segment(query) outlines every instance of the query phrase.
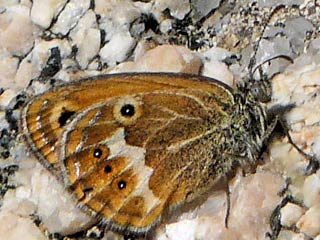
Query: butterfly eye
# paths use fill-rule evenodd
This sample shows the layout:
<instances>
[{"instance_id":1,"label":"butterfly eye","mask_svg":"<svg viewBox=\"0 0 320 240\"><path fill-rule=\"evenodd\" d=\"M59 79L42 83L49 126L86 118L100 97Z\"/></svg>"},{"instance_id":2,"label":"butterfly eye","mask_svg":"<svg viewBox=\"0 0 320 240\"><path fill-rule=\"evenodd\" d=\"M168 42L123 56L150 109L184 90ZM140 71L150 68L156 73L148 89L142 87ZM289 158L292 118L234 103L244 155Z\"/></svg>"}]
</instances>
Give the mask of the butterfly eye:
<instances>
[{"instance_id":1,"label":"butterfly eye","mask_svg":"<svg viewBox=\"0 0 320 240\"><path fill-rule=\"evenodd\" d=\"M106 173L110 173L112 171L112 167L110 165L106 165L104 168L104 172Z\"/></svg>"},{"instance_id":2,"label":"butterfly eye","mask_svg":"<svg viewBox=\"0 0 320 240\"><path fill-rule=\"evenodd\" d=\"M122 106L120 111L122 116L127 117L132 117L135 113L135 109L133 105L131 104L126 104Z\"/></svg>"},{"instance_id":3,"label":"butterfly eye","mask_svg":"<svg viewBox=\"0 0 320 240\"><path fill-rule=\"evenodd\" d=\"M121 190L125 188L126 186L126 182L122 180L118 182L118 188Z\"/></svg>"},{"instance_id":4,"label":"butterfly eye","mask_svg":"<svg viewBox=\"0 0 320 240\"><path fill-rule=\"evenodd\" d=\"M100 148L98 148L94 150L93 156L96 158L100 158L101 157L103 152L102 151Z\"/></svg>"}]
</instances>

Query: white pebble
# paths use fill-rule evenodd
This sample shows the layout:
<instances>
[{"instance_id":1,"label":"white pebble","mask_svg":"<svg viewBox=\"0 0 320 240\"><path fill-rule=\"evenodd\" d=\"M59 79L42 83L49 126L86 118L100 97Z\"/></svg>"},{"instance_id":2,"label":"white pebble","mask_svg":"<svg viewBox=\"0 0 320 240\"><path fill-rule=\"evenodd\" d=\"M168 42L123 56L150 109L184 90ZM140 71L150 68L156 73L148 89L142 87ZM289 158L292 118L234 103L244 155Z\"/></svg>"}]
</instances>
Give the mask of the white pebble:
<instances>
[{"instance_id":1,"label":"white pebble","mask_svg":"<svg viewBox=\"0 0 320 240\"><path fill-rule=\"evenodd\" d=\"M136 61L138 68L143 71L160 72L181 72L186 73L199 74L200 68L202 63L200 57L189 49L185 47L181 46L166 45L162 45L148 51L143 55Z\"/></svg>"},{"instance_id":2,"label":"white pebble","mask_svg":"<svg viewBox=\"0 0 320 240\"><path fill-rule=\"evenodd\" d=\"M114 34L109 42L105 44L103 48L101 49L99 54L101 58L102 62L106 63L110 66L114 66L118 63L124 61L128 56L130 52L133 48L135 44L135 40L131 36L129 32L120 32L115 34Z\"/></svg>"},{"instance_id":3,"label":"white pebble","mask_svg":"<svg viewBox=\"0 0 320 240\"><path fill-rule=\"evenodd\" d=\"M311 207L315 204L319 202L320 202L320 171L318 171L318 172L309 176L305 179L303 187L304 199L304 203L307 207Z\"/></svg>"},{"instance_id":4,"label":"white pebble","mask_svg":"<svg viewBox=\"0 0 320 240\"><path fill-rule=\"evenodd\" d=\"M66 7L64 8L62 12L59 16L57 21L51 29L53 33L65 35L71 30L71 28L75 26L83 14L87 11L90 6L90 0L71 0L71 1L67 3Z\"/></svg>"},{"instance_id":5,"label":"white pebble","mask_svg":"<svg viewBox=\"0 0 320 240\"><path fill-rule=\"evenodd\" d=\"M91 10L89 10L79 21L76 27L73 29L72 30L69 35L72 41L72 45L80 45L83 41L84 38L87 33L88 29L95 28L97 28L96 16L94 12Z\"/></svg>"},{"instance_id":6,"label":"white pebble","mask_svg":"<svg viewBox=\"0 0 320 240\"><path fill-rule=\"evenodd\" d=\"M165 19L165 20L161 22L159 27L161 32L164 34L168 33L172 28L172 20L168 19Z\"/></svg>"},{"instance_id":7,"label":"white pebble","mask_svg":"<svg viewBox=\"0 0 320 240\"><path fill-rule=\"evenodd\" d=\"M190 2L187 0L174 1L170 0L156 0L153 6L152 12L157 19L160 20L163 10L168 9L170 10L170 15L180 20L184 19L184 18L189 11L190 13Z\"/></svg>"},{"instance_id":8,"label":"white pebble","mask_svg":"<svg viewBox=\"0 0 320 240\"><path fill-rule=\"evenodd\" d=\"M26 88L28 85L30 81L31 78L32 80L35 76L39 76L40 72L41 71L35 71L34 66L34 65L28 58L24 58L20 63L19 65L14 79L16 84L19 88Z\"/></svg>"},{"instance_id":9,"label":"white pebble","mask_svg":"<svg viewBox=\"0 0 320 240\"><path fill-rule=\"evenodd\" d=\"M1 239L12 240L22 239L27 240L44 240L48 239L45 236L40 230L34 223L30 216L29 218L18 216L11 212L7 212L3 214L0 214L0 225Z\"/></svg>"},{"instance_id":10,"label":"white pebble","mask_svg":"<svg viewBox=\"0 0 320 240\"><path fill-rule=\"evenodd\" d=\"M100 31L97 29L90 28L86 33L81 44L78 46L78 50L76 58L79 64L82 69L85 69L90 61L97 55L98 55L100 48Z\"/></svg>"},{"instance_id":11,"label":"white pebble","mask_svg":"<svg viewBox=\"0 0 320 240\"><path fill-rule=\"evenodd\" d=\"M308 210L300 219L297 224L297 226L300 230L302 232L308 235L309 236L314 237L320 234L320 204L318 204Z\"/></svg>"},{"instance_id":12,"label":"white pebble","mask_svg":"<svg viewBox=\"0 0 320 240\"><path fill-rule=\"evenodd\" d=\"M6 88L12 86L14 81L13 82L16 73L19 62L19 60L18 58L7 56L9 55L0 51L0 77L1 87Z\"/></svg>"},{"instance_id":13,"label":"white pebble","mask_svg":"<svg viewBox=\"0 0 320 240\"><path fill-rule=\"evenodd\" d=\"M30 21L29 14L29 8L21 5L17 5L7 9L5 13L1 14L2 18L0 24L1 25L0 30L0 46L8 51L15 56L23 56L27 54L33 46L34 41L39 34L39 28Z\"/></svg>"},{"instance_id":14,"label":"white pebble","mask_svg":"<svg viewBox=\"0 0 320 240\"><path fill-rule=\"evenodd\" d=\"M281 210L281 224L284 226L290 227L294 225L297 222L304 212L303 208L299 206L292 203L287 203Z\"/></svg>"},{"instance_id":15,"label":"white pebble","mask_svg":"<svg viewBox=\"0 0 320 240\"><path fill-rule=\"evenodd\" d=\"M235 85L235 82L233 74L229 71L228 67L222 62L221 62L213 60L211 61L204 61L204 64L202 70L202 75L207 76L211 78L216 79L232 87L233 86Z\"/></svg>"},{"instance_id":16,"label":"white pebble","mask_svg":"<svg viewBox=\"0 0 320 240\"><path fill-rule=\"evenodd\" d=\"M31 189L27 187L23 186L19 187L16 190L16 197L21 199L25 199L23 198L27 199L30 198L31 194Z\"/></svg>"},{"instance_id":17,"label":"white pebble","mask_svg":"<svg viewBox=\"0 0 320 240\"><path fill-rule=\"evenodd\" d=\"M179 240L191 240L196 239L196 234L197 228L198 223L197 220L184 220L179 222L167 225L166 228L166 236L171 240L177 239L177 236L179 236Z\"/></svg>"},{"instance_id":18,"label":"white pebble","mask_svg":"<svg viewBox=\"0 0 320 240\"><path fill-rule=\"evenodd\" d=\"M45 29L49 27L51 23L53 18L65 4L68 0L33 0L33 2L31 10L31 20L36 24L40 26Z\"/></svg>"},{"instance_id":19,"label":"white pebble","mask_svg":"<svg viewBox=\"0 0 320 240\"><path fill-rule=\"evenodd\" d=\"M4 109L8 106L11 101L16 95L17 93L11 89L8 89L4 91L0 96L0 109Z\"/></svg>"}]
</instances>

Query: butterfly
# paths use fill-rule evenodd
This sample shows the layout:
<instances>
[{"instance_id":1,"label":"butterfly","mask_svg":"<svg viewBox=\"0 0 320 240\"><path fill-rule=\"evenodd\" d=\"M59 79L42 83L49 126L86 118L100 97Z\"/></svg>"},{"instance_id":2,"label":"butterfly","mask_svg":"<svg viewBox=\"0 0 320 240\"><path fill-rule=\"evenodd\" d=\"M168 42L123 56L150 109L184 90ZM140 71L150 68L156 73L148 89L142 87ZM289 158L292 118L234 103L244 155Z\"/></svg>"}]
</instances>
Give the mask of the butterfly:
<instances>
[{"instance_id":1,"label":"butterfly","mask_svg":"<svg viewBox=\"0 0 320 240\"><path fill-rule=\"evenodd\" d=\"M74 197L78 205L115 231L127 236L144 236L158 225L164 216L172 213L177 209L200 198L214 187L223 179L228 179L239 167L250 172L256 165L264 143L270 134L270 126L265 110L248 91L238 91L216 80L194 75L167 73L123 73L97 76L56 87L34 98L23 108L21 116L21 131L29 148L46 168L61 181L64 186Z\"/></svg>"}]
</instances>

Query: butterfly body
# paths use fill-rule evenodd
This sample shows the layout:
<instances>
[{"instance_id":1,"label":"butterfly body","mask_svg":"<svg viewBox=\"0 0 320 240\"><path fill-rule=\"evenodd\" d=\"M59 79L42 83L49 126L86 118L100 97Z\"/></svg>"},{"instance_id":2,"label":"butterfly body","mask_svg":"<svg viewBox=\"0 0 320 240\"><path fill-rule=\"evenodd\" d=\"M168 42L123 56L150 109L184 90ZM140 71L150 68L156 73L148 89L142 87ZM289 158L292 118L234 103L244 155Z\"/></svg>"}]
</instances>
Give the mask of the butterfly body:
<instances>
[{"instance_id":1,"label":"butterfly body","mask_svg":"<svg viewBox=\"0 0 320 240\"><path fill-rule=\"evenodd\" d=\"M161 220L162 215L188 202L192 202L210 189L222 178L230 174L238 166L254 166L261 150L268 128L263 108L253 99L232 89L224 84L207 78L180 74L154 73L136 73L132 74L118 74L101 76L58 87L34 98L23 110L21 119L22 131L28 145L45 167L61 180L67 189L73 193L79 205L104 221L117 231L137 235L144 235Z\"/></svg>"}]
</instances>

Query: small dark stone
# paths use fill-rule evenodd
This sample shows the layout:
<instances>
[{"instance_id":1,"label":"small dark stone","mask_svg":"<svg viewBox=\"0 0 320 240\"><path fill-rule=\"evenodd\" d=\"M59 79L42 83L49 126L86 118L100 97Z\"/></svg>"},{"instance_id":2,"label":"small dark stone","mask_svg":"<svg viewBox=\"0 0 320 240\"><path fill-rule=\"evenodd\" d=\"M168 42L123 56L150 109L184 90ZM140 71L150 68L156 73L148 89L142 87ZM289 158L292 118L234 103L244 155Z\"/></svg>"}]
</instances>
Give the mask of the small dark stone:
<instances>
[{"instance_id":1,"label":"small dark stone","mask_svg":"<svg viewBox=\"0 0 320 240\"><path fill-rule=\"evenodd\" d=\"M51 54L47 61L46 65L42 70L40 74L39 79L41 79L45 80L52 77L62 68L62 65L61 60L62 62L60 50L58 47L54 47L52 48L51 49Z\"/></svg>"}]
</instances>

